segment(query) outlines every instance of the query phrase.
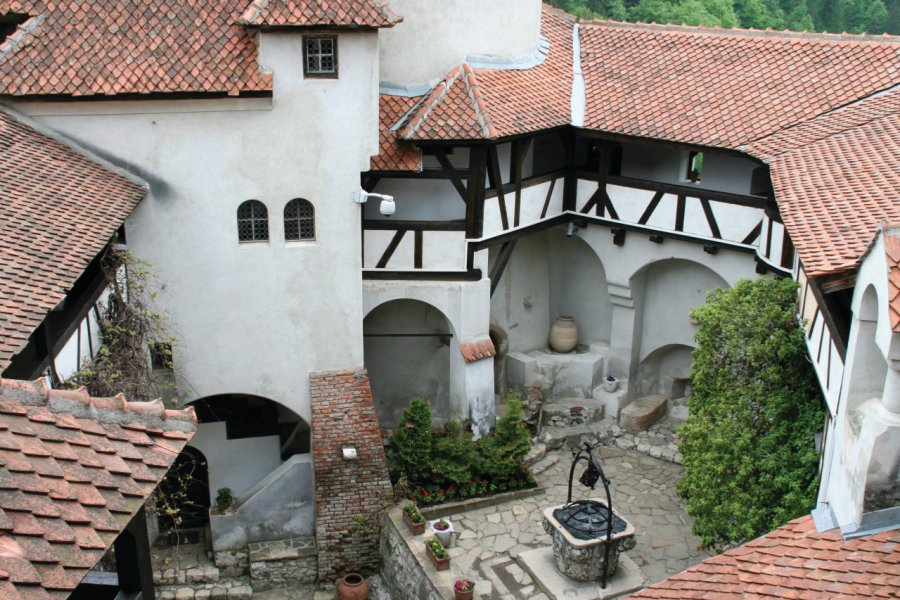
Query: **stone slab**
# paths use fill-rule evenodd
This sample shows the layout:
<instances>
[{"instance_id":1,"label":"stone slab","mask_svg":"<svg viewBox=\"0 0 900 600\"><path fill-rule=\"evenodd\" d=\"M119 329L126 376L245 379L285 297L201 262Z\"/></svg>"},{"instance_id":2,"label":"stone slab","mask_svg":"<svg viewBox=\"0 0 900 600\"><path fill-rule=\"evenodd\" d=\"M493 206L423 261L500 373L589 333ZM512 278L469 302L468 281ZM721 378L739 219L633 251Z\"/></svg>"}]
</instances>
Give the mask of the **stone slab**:
<instances>
[{"instance_id":1,"label":"stone slab","mask_svg":"<svg viewBox=\"0 0 900 600\"><path fill-rule=\"evenodd\" d=\"M641 589L645 584L645 578L639 567L626 555L620 555L617 573L607 584L605 589L597 582L580 582L574 581L560 574L555 567L552 547L545 547L524 552L518 555L517 561L532 577L536 583L551 600L605 600L623 597Z\"/></svg>"},{"instance_id":2,"label":"stone slab","mask_svg":"<svg viewBox=\"0 0 900 600\"><path fill-rule=\"evenodd\" d=\"M620 418L620 424L623 428L634 431L646 430L666 415L667 405L667 397L660 395L652 395L639 398L621 410Z\"/></svg>"}]
</instances>

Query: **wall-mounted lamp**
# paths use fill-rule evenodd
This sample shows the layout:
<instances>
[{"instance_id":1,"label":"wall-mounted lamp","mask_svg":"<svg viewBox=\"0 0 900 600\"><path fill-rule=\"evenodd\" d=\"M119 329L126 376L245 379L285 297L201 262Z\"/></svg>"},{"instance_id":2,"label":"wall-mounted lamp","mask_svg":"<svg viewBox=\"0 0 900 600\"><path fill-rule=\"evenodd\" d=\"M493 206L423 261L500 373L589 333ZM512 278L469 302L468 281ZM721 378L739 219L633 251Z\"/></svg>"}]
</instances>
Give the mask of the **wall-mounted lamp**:
<instances>
[{"instance_id":1,"label":"wall-mounted lamp","mask_svg":"<svg viewBox=\"0 0 900 600\"><path fill-rule=\"evenodd\" d=\"M376 198L381 199L379 210L382 215L386 217L392 216L395 212L396 208L393 196L389 195L366 192L362 190L352 192L352 201L359 204L365 204L369 198Z\"/></svg>"},{"instance_id":2,"label":"wall-mounted lamp","mask_svg":"<svg viewBox=\"0 0 900 600\"><path fill-rule=\"evenodd\" d=\"M573 237L574 234L578 232L578 228L573 221L569 221L567 225L566 232L566 236L569 237Z\"/></svg>"}]
</instances>

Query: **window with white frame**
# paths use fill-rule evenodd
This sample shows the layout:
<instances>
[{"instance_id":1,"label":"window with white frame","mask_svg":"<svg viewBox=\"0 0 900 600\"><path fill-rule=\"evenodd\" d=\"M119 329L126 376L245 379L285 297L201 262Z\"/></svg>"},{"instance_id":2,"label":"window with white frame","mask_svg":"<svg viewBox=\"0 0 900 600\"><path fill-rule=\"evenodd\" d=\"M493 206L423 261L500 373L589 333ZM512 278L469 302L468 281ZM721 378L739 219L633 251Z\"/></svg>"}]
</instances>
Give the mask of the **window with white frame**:
<instances>
[{"instance_id":1,"label":"window with white frame","mask_svg":"<svg viewBox=\"0 0 900 600\"><path fill-rule=\"evenodd\" d=\"M244 202L238 207L237 214L238 237L239 242L268 241L269 237L268 220L267 208L263 203L257 200L249 200Z\"/></svg>"},{"instance_id":2,"label":"window with white frame","mask_svg":"<svg viewBox=\"0 0 900 600\"><path fill-rule=\"evenodd\" d=\"M284 208L284 232L286 241L315 240L315 211L313 206L308 200L297 198L288 202Z\"/></svg>"},{"instance_id":3,"label":"window with white frame","mask_svg":"<svg viewBox=\"0 0 900 600\"><path fill-rule=\"evenodd\" d=\"M308 77L337 77L337 36L305 36L304 41L304 74Z\"/></svg>"}]
</instances>

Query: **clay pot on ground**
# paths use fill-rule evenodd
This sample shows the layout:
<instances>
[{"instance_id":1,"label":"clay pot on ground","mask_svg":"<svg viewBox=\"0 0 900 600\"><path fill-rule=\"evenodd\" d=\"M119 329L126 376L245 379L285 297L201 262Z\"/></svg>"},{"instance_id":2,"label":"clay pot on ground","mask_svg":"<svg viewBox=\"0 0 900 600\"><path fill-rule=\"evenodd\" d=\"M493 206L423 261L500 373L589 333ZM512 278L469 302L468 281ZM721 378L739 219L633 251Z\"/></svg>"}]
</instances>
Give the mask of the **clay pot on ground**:
<instances>
[{"instance_id":1,"label":"clay pot on ground","mask_svg":"<svg viewBox=\"0 0 900 600\"><path fill-rule=\"evenodd\" d=\"M368 600L370 589L368 583L364 577L357 573L349 573L340 579L337 584L337 592L338 600Z\"/></svg>"},{"instance_id":2,"label":"clay pot on ground","mask_svg":"<svg viewBox=\"0 0 900 600\"><path fill-rule=\"evenodd\" d=\"M578 336L578 330L573 316L564 314L560 314L550 329L549 340L550 347L556 352L565 353L571 352L577 346Z\"/></svg>"}]
</instances>

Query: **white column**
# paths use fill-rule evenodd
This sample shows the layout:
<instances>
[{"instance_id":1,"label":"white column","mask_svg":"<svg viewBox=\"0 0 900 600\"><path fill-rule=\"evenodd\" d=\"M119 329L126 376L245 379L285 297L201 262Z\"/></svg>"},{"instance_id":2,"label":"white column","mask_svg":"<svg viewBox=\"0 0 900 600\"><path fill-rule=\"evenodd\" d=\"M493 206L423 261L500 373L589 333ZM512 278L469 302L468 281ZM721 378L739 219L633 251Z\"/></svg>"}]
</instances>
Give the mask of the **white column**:
<instances>
[{"instance_id":1,"label":"white column","mask_svg":"<svg viewBox=\"0 0 900 600\"><path fill-rule=\"evenodd\" d=\"M900 370L893 368L899 361L892 361L892 365L888 368L885 380L883 395L881 401L882 405L890 412L896 414L900 414Z\"/></svg>"},{"instance_id":2,"label":"white column","mask_svg":"<svg viewBox=\"0 0 900 600\"><path fill-rule=\"evenodd\" d=\"M608 371L625 378L630 377L635 351L635 337L636 313L631 288L627 285L608 282L608 288L612 305L611 333L610 338L610 353Z\"/></svg>"}]
</instances>

